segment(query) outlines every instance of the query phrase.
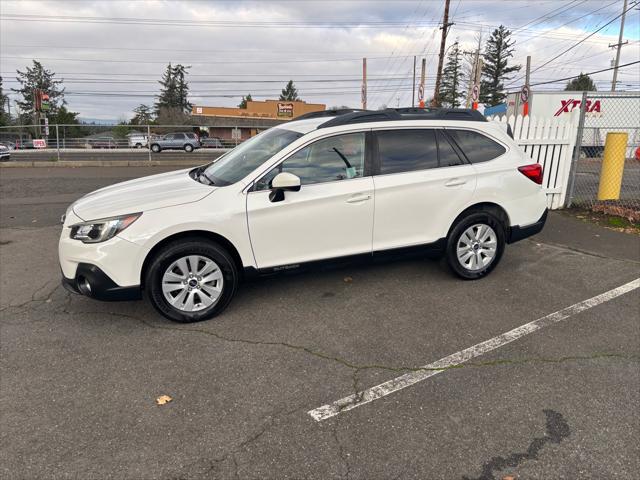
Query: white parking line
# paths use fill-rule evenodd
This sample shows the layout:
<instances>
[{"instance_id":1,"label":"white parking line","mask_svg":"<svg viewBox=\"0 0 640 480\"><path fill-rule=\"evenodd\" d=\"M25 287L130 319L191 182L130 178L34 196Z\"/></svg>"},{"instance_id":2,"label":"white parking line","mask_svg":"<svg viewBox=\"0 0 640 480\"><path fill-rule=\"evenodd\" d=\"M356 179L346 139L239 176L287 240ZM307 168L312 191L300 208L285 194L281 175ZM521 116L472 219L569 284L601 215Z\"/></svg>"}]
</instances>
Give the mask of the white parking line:
<instances>
[{"instance_id":1,"label":"white parking line","mask_svg":"<svg viewBox=\"0 0 640 480\"><path fill-rule=\"evenodd\" d=\"M466 362L474 358L496 349L543 328L552 325L593 307L611 300L640 287L640 277L626 284L570 306L518 327L485 341L455 353L422 367L416 371L408 373L391 380L307 412L312 417L317 421L322 421L347 411L366 404L417 383L442 372L447 369Z\"/></svg>"}]
</instances>

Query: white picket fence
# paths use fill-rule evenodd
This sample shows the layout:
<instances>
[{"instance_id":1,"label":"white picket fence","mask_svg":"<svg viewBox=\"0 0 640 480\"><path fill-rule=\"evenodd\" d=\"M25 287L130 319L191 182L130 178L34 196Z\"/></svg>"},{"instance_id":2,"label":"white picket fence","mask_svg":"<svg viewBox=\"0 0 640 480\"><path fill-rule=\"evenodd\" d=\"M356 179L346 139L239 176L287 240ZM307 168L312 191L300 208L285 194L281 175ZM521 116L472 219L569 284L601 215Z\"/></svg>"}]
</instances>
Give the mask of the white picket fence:
<instances>
[{"instance_id":1,"label":"white picket fence","mask_svg":"<svg viewBox=\"0 0 640 480\"><path fill-rule=\"evenodd\" d=\"M542 185L547 197L547 206L551 209L563 208L568 187L572 158L577 136L577 123L555 118L540 118L519 116L490 117L489 120L504 124L509 124L513 132L514 139L532 159L543 166L544 176Z\"/></svg>"}]
</instances>

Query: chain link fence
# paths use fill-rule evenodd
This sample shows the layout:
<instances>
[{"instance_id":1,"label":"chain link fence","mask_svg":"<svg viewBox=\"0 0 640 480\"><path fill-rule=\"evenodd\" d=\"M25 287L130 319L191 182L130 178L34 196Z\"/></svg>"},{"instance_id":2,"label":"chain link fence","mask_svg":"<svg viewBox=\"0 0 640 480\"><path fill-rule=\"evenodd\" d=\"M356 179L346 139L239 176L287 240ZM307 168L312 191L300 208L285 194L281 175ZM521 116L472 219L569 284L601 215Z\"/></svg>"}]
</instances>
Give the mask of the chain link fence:
<instances>
[{"instance_id":1,"label":"chain link fence","mask_svg":"<svg viewBox=\"0 0 640 480\"><path fill-rule=\"evenodd\" d=\"M224 124L210 125L107 125L81 124L63 125L51 124L47 126L35 125L17 125L0 127L0 143L9 147L11 156L9 161L91 161L180 160L205 163L217 157L268 127L258 127L250 124L228 125Z\"/></svg>"},{"instance_id":2,"label":"chain link fence","mask_svg":"<svg viewBox=\"0 0 640 480\"><path fill-rule=\"evenodd\" d=\"M580 207L599 212L626 217L634 221L640 221L640 92L601 93L595 92L585 92L581 100L577 144L573 160L573 171L570 186L568 206Z\"/></svg>"}]
</instances>

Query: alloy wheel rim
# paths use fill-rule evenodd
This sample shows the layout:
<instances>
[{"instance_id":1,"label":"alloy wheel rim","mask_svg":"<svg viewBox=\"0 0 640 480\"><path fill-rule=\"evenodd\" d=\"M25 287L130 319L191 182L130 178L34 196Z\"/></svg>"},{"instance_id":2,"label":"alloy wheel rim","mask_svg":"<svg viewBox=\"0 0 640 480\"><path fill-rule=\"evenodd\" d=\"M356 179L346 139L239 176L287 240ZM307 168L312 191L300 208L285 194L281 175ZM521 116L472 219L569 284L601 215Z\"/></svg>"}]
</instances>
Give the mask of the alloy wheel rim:
<instances>
[{"instance_id":1,"label":"alloy wheel rim","mask_svg":"<svg viewBox=\"0 0 640 480\"><path fill-rule=\"evenodd\" d=\"M459 238L456 247L458 262L466 269L472 271L479 271L489 266L495 258L497 251L497 236L494 230L489 226L485 224L475 224L466 229Z\"/></svg>"},{"instance_id":2,"label":"alloy wheel rim","mask_svg":"<svg viewBox=\"0 0 640 480\"><path fill-rule=\"evenodd\" d=\"M222 292L224 281L222 273L217 263L210 258L198 255L188 255L180 258L172 263L165 271L162 278L162 289L164 297L170 305L180 311L189 312L201 311L216 304L220 297Z\"/></svg>"}]
</instances>

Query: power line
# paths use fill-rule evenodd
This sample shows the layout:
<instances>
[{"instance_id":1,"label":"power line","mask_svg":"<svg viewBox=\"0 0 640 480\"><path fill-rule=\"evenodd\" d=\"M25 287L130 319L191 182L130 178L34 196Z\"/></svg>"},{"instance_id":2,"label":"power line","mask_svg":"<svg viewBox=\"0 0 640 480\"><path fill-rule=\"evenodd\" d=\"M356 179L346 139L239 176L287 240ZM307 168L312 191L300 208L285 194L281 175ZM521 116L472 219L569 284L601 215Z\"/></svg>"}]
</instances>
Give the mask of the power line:
<instances>
[{"instance_id":1,"label":"power line","mask_svg":"<svg viewBox=\"0 0 640 480\"><path fill-rule=\"evenodd\" d=\"M589 38L605 28L619 18L625 13L636 6L638 2L634 2L625 10L621 14L617 15L599 28L571 46L544 63L531 71L530 73L534 73L541 68L557 59L582 43ZM523 76L513 81L513 84L523 79L525 77Z\"/></svg>"}]
</instances>

